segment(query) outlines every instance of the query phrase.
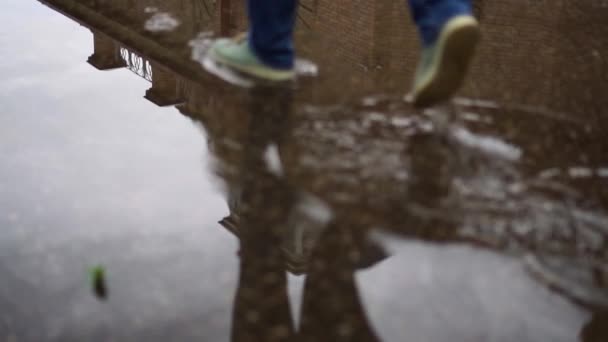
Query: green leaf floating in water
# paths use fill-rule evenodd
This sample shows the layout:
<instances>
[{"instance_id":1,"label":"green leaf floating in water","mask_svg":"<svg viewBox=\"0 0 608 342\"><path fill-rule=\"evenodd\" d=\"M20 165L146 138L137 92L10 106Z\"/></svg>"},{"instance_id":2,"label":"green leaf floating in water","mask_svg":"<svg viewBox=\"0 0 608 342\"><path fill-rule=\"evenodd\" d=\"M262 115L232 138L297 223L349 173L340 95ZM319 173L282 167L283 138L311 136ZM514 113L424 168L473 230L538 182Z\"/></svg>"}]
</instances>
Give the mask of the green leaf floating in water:
<instances>
[{"instance_id":1,"label":"green leaf floating in water","mask_svg":"<svg viewBox=\"0 0 608 342\"><path fill-rule=\"evenodd\" d=\"M94 293L98 299L106 299L108 294L106 282L105 268L102 266L95 266L89 270L90 276L91 286Z\"/></svg>"}]
</instances>

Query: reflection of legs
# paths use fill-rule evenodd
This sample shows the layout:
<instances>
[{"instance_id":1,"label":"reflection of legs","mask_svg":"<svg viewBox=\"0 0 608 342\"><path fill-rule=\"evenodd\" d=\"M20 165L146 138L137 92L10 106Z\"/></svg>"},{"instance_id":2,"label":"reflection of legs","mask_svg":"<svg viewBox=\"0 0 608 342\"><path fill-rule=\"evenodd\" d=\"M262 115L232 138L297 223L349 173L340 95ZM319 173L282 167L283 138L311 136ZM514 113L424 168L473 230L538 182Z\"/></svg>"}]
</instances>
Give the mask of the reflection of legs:
<instances>
[{"instance_id":1,"label":"reflection of legs","mask_svg":"<svg viewBox=\"0 0 608 342\"><path fill-rule=\"evenodd\" d=\"M253 341L288 341L293 335L293 323L291 317L287 289L287 281L277 244L270 241L241 241L241 260L239 285L234 303L232 341L236 342ZM265 239L262 235L259 240Z\"/></svg>"},{"instance_id":2,"label":"reflection of legs","mask_svg":"<svg viewBox=\"0 0 608 342\"><path fill-rule=\"evenodd\" d=\"M293 200L292 190L282 180L268 171L264 159L266 149L269 144L279 144L284 131L284 126L291 110L291 94L289 89L277 88L254 88L251 95L249 136L244 145L241 188L240 225L239 229L241 262L239 285L234 304L232 341L238 342L251 341L291 341L294 332L287 291L287 279L280 247L287 217Z\"/></svg>"},{"instance_id":3,"label":"reflection of legs","mask_svg":"<svg viewBox=\"0 0 608 342\"><path fill-rule=\"evenodd\" d=\"M245 155L243 189L241 197L241 212L239 233L240 237L240 254L241 260L239 285L235 300L233 318L234 318L232 340L236 342L253 341L287 341L293 334L293 325L290 312L287 288L287 280L280 248L282 233L291 200L291 194L279 180L268 172L264 166L262 148L268 138L260 129L251 134ZM252 129L258 125L253 124Z\"/></svg>"},{"instance_id":4,"label":"reflection of legs","mask_svg":"<svg viewBox=\"0 0 608 342\"><path fill-rule=\"evenodd\" d=\"M332 224L320 239L313 254L304 291L300 337L300 341L374 341L378 340L365 315L355 282L354 273L358 251L359 239L353 236L353 227L342 227Z\"/></svg>"},{"instance_id":5,"label":"reflection of legs","mask_svg":"<svg viewBox=\"0 0 608 342\"><path fill-rule=\"evenodd\" d=\"M414 83L414 99L416 104L422 106L431 105L449 98L460 86L463 80L479 36L477 21L473 18L470 0L409 0L412 15L418 27L422 43L423 50Z\"/></svg>"}]
</instances>

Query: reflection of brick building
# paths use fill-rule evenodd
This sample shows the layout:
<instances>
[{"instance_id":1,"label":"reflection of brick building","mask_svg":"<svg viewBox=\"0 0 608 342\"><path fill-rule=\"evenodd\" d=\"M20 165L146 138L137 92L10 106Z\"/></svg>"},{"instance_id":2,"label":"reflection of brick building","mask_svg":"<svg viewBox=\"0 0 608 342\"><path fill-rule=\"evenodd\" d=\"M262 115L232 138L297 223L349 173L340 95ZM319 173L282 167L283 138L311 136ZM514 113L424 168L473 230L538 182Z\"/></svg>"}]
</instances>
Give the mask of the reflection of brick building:
<instances>
[{"instance_id":1,"label":"reflection of brick building","mask_svg":"<svg viewBox=\"0 0 608 342\"><path fill-rule=\"evenodd\" d=\"M125 67L127 65L120 55L120 45L112 39L99 32L93 32L93 53L87 60L89 64L100 70L108 70Z\"/></svg>"},{"instance_id":2,"label":"reflection of brick building","mask_svg":"<svg viewBox=\"0 0 608 342\"><path fill-rule=\"evenodd\" d=\"M552 113L576 113L578 118L601 123L608 100L604 95L608 77L608 41L600 38L608 36L608 26L603 23L608 15L608 8L593 0L582 0L572 3L561 0L539 3L510 3L498 1L476 0L476 10L481 16L483 40L461 95L525 107L528 117L537 115L536 124L526 125L511 115L502 115L496 119L523 132L534 131L541 135L551 127L535 112ZM88 61L101 70L124 66L119 56L124 47L140 56L149 67L148 79L153 84L144 97L158 105L178 105L183 114L199 117L214 113L228 118L236 139L247 130L247 123L239 121L237 113L245 101L208 74L193 60L187 43L201 32L213 31L221 35L233 35L246 29L247 21L244 2L237 0L198 1L176 0L164 2L157 0L89 0L78 2L74 0L41 0L74 18L94 31L94 53ZM418 54L418 38L404 2L389 0L301 0L296 33L298 53L318 63L321 73L317 78L304 80L293 97L297 105L328 105L357 102L363 96L371 94L400 94L408 91ZM162 33L145 32L143 23L152 16L148 6L172 13L182 23L176 31ZM564 147L573 155L581 148L565 132L552 134L552 139L574 142ZM224 153L232 160L240 159L239 152L225 149ZM597 145L589 145L586 150L602 149ZM129 68L139 71L139 67L127 62ZM225 134L222 127L216 127L218 134ZM93 13L87 14L79 6ZM544 145L554 144L548 139Z\"/></svg>"},{"instance_id":3,"label":"reflection of brick building","mask_svg":"<svg viewBox=\"0 0 608 342\"><path fill-rule=\"evenodd\" d=\"M328 83L336 82L342 78L344 72L349 73L351 80L363 84L368 92L377 82L386 82L398 70L406 78L413 68L413 63L404 63L404 54L414 58L417 44L414 32L406 26L409 19L404 4L397 2L356 0L358 1L302 1L297 32L298 48L301 53L314 59L319 65L330 65L341 64L340 68L327 69ZM146 0L124 2L116 0L102 2L91 0L84 3L96 11L112 18L113 24L119 24L144 37L148 37L169 48L181 44L182 48L200 32L212 30L223 35L233 35L246 29L247 23L245 7L241 1L227 0L211 2L204 6L199 2L185 0L166 2ZM172 76L169 68L153 61L151 80L154 86L146 93L146 98L159 105L177 104L186 99L176 93L178 71ZM166 34L154 34L143 31L143 24L153 8L171 13L181 21L177 31ZM119 57L120 43L111 40L113 51L105 51L107 60L113 60L116 68L123 65ZM137 51L146 59L155 59L153 54L149 57L138 46L127 46L130 50ZM99 30L93 30L95 42L106 36ZM186 52L182 52L183 63L191 62ZM48 1L53 4L70 3L66 0ZM213 14L205 18L202 8Z\"/></svg>"},{"instance_id":4,"label":"reflection of brick building","mask_svg":"<svg viewBox=\"0 0 608 342\"><path fill-rule=\"evenodd\" d=\"M476 13L483 13L482 21L484 40L463 93L470 96L551 108L557 110L574 110L583 98L586 103L602 103L602 82L608 78L601 51L606 51L606 43L599 39L585 40L591 35L597 37L607 34L603 22L608 10L592 1L581 1L571 4L564 1L514 3L497 1L476 0ZM318 82L324 85L310 87L313 97L321 99L326 92L320 88L341 86L346 79L353 89L364 89L368 92L401 89L406 92L416 63L418 52L418 39L405 5L402 1L384 0L302 0L296 36L299 52L317 61L323 73ZM87 0L80 3L149 38L174 51L188 64L187 42L200 32L213 31L221 35L232 35L245 30L247 25L245 2L234 0L200 1L184 0L161 1L157 0ZM106 36L95 34L95 52L89 62L102 69L120 67L122 62L117 58L116 46ZM176 31L166 34L153 34L144 32L142 23L151 16L150 8L168 12L179 18L181 24ZM180 103L167 74L162 81L155 80L155 86L149 97L159 104ZM43 0L48 3L66 6L74 0ZM580 41L589 41L598 46L581 46ZM159 91L168 91L172 93L162 97ZM176 72L170 67L165 67L166 73ZM153 69L161 68L162 63L154 64ZM587 87L587 92L580 92L581 86ZM575 101L572 92L577 94Z\"/></svg>"},{"instance_id":5,"label":"reflection of brick building","mask_svg":"<svg viewBox=\"0 0 608 342\"><path fill-rule=\"evenodd\" d=\"M551 85L554 79L554 71L555 56L558 52L557 24L560 19L562 1L542 2L528 2L524 5L501 1L485 1L482 24L484 41L478 52L478 57L472 67L472 71L466 92L476 97L489 98L510 102L520 102L528 104L539 104L550 96Z\"/></svg>"},{"instance_id":6,"label":"reflection of brick building","mask_svg":"<svg viewBox=\"0 0 608 342\"><path fill-rule=\"evenodd\" d=\"M542 107L564 112L576 112L583 106L597 112L607 104L600 88L608 78L608 68L603 68L601 58L597 58L598 51L608 51L608 41L598 37L605 37L608 31L604 21L608 14L608 8L595 1L588 0L576 1L548 1L517 3L484 0L482 24L484 42L481 46L468 83L465 92L474 96L508 102ZM590 43L596 46L585 46Z\"/></svg>"},{"instance_id":7,"label":"reflection of brick building","mask_svg":"<svg viewBox=\"0 0 608 342\"><path fill-rule=\"evenodd\" d=\"M152 71L152 87L146 91L145 98L158 105L159 106L169 106L183 103L184 99L180 91L178 78L172 72L161 65L154 62L151 63Z\"/></svg>"},{"instance_id":8,"label":"reflection of brick building","mask_svg":"<svg viewBox=\"0 0 608 342\"><path fill-rule=\"evenodd\" d=\"M557 27L559 43L558 49L559 53L555 56L554 75L558 76L559 82L554 82L552 91L555 101L554 105L568 112L580 112L583 106L588 115L594 115L596 119L604 120L608 104L608 100L606 88L608 84L608 35L608 26L606 22L608 15L608 4L604 1L563 1L562 12Z\"/></svg>"}]
</instances>

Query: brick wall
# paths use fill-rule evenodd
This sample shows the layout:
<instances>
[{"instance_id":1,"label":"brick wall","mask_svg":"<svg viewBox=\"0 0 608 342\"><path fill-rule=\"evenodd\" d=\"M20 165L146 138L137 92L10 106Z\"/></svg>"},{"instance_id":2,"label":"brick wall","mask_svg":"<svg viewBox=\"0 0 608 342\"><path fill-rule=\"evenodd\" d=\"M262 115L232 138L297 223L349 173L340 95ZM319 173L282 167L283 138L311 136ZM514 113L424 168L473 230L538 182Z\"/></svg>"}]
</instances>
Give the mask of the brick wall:
<instances>
[{"instance_id":1,"label":"brick wall","mask_svg":"<svg viewBox=\"0 0 608 342\"><path fill-rule=\"evenodd\" d=\"M558 39L558 35L555 31L559 20L563 1L525 1L521 0L511 1L485 0L483 6L483 18L481 23L483 39L472 67L471 74L464 93L473 97L490 98L508 102L518 102L534 105L543 103L550 95Z\"/></svg>"},{"instance_id":2,"label":"brick wall","mask_svg":"<svg viewBox=\"0 0 608 342\"><path fill-rule=\"evenodd\" d=\"M549 108L572 112L582 105L599 114L607 104L604 100L605 85L608 80L604 51L608 51L606 40L608 11L605 1L589 0L568 1L564 0L515 0L511 1L489 0L475 0L475 11L481 18L483 38L462 95ZM313 59L320 65L322 73L318 82L327 82L335 85L348 77L349 87L380 88L387 83L401 84L405 93L409 85L418 60L419 46L418 36L404 0L301 0L296 36L298 52ZM145 7L156 7L181 19L181 27L175 32L155 39L166 39L166 46L181 47L199 32L212 30L221 35L232 35L247 30L245 0L194 1L188 0L81 0L89 6L103 8L105 12L115 13L134 22L146 20L150 15L145 13Z\"/></svg>"},{"instance_id":3,"label":"brick wall","mask_svg":"<svg viewBox=\"0 0 608 342\"><path fill-rule=\"evenodd\" d=\"M592 115L598 120L603 121L608 120L606 113L608 106L608 47L608 2L595 0L564 1L562 12L557 25L558 35L558 45L553 72L556 79L552 86L552 93L556 105L568 112L577 112L584 111L586 115Z\"/></svg>"}]
</instances>

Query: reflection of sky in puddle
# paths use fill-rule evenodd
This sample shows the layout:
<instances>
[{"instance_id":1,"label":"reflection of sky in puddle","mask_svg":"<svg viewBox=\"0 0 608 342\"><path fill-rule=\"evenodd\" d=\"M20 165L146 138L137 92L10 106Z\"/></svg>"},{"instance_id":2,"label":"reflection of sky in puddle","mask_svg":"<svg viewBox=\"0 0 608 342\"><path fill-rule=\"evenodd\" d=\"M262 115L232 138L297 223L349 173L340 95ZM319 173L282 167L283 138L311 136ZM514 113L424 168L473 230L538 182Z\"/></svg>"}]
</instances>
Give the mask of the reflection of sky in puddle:
<instances>
[{"instance_id":1,"label":"reflection of sky in puddle","mask_svg":"<svg viewBox=\"0 0 608 342\"><path fill-rule=\"evenodd\" d=\"M518 260L464 246L429 245L418 242L410 242L391 236L380 236L393 255L372 269L357 273L357 282L370 319L375 325L380 336L387 341L513 341L575 341L579 330L587 319L587 315L572 307L563 299L549 299L545 289L528 277L523 265ZM408 302L407 306L399 305L399 301Z\"/></svg>"},{"instance_id":2,"label":"reflection of sky in puddle","mask_svg":"<svg viewBox=\"0 0 608 342\"><path fill-rule=\"evenodd\" d=\"M27 341L59 339L86 331L93 334L101 327L110 324L151 329L186 313L194 315L207 313L217 318L206 321L210 331L220 331L218 341L229 332L231 293L214 293L217 286L234 289L236 285L235 241L215 223L228 211L208 172L204 137L174 109L161 109L140 98L149 84L126 70L101 73L85 63L91 47L91 34L74 23L35 2L9 0L0 16L1 30L12 34L0 34L1 73L0 92L0 185L0 261L3 314L14 319L11 330ZM96 305L88 292L85 270L98 262L107 266L111 299L105 306ZM213 286L204 285L210 274L214 275Z\"/></svg>"}]
</instances>

